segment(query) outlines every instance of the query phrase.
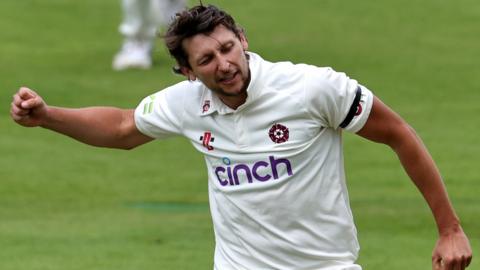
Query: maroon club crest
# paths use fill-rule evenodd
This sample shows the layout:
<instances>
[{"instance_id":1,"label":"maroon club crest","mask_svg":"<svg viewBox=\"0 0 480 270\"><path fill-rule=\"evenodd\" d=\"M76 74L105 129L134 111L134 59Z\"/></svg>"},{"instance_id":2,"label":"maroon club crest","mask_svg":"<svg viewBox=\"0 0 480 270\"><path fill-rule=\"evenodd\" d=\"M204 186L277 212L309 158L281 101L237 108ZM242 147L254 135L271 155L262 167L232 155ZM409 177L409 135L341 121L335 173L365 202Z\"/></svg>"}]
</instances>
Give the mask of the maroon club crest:
<instances>
[{"instance_id":1,"label":"maroon club crest","mask_svg":"<svg viewBox=\"0 0 480 270\"><path fill-rule=\"evenodd\" d=\"M272 141L278 144L281 143L288 141L289 137L289 130L286 126L279 124L275 124L270 128L269 132L269 136Z\"/></svg>"},{"instance_id":2,"label":"maroon club crest","mask_svg":"<svg viewBox=\"0 0 480 270\"><path fill-rule=\"evenodd\" d=\"M202 113L203 113L207 112L210 108L210 100L206 100L203 105L202 108Z\"/></svg>"}]
</instances>

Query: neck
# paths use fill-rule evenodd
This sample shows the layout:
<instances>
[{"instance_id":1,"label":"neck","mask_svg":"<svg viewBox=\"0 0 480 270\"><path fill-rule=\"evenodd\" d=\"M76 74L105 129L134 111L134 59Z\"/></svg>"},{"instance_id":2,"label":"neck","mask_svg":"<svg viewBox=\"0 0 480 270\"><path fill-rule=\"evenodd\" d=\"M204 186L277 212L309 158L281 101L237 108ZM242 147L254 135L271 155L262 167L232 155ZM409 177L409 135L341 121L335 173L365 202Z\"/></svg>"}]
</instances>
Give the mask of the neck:
<instances>
[{"instance_id":1,"label":"neck","mask_svg":"<svg viewBox=\"0 0 480 270\"><path fill-rule=\"evenodd\" d=\"M235 96L232 96L218 95L219 98L224 104L233 109L237 109L240 106L246 102L247 96L248 96L246 91L244 91L240 94Z\"/></svg>"}]
</instances>

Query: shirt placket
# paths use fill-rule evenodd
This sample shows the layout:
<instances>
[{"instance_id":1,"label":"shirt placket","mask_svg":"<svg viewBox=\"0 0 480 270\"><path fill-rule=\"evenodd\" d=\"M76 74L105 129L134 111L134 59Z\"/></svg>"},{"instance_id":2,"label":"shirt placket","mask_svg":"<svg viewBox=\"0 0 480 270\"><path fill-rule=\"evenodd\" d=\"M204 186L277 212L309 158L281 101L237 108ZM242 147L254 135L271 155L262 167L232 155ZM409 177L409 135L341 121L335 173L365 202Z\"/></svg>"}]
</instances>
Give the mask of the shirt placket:
<instances>
[{"instance_id":1,"label":"shirt placket","mask_svg":"<svg viewBox=\"0 0 480 270\"><path fill-rule=\"evenodd\" d=\"M238 111L234 113L234 126L235 130L237 147L242 148L246 148L248 145L248 138L247 136L248 132L248 128L245 124L244 114L240 111L239 113Z\"/></svg>"}]
</instances>

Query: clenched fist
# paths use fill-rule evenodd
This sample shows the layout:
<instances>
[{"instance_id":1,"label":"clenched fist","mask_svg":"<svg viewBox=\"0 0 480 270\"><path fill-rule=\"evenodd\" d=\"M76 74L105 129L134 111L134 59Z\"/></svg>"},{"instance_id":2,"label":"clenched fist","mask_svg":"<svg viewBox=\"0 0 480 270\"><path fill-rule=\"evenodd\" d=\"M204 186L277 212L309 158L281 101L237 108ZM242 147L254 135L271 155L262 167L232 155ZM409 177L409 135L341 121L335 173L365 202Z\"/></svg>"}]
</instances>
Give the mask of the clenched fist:
<instances>
[{"instance_id":1,"label":"clenched fist","mask_svg":"<svg viewBox=\"0 0 480 270\"><path fill-rule=\"evenodd\" d=\"M47 105L39 95L34 91L26 87L21 87L18 91L13 97L11 105L10 115L15 122L23 126L28 127L33 127L40 126L47 113Z\"/></svg>"}]
</instances>

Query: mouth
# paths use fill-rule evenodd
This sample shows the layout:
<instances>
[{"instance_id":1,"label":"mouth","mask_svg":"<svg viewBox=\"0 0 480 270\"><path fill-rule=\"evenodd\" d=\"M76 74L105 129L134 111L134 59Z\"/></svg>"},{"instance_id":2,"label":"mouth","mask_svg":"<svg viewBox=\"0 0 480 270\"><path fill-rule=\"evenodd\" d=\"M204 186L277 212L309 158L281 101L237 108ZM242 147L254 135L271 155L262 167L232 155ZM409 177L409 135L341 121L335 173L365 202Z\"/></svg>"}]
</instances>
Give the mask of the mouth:
<instances>
[{"instance_id":1,"label":"mouth","mask_svg":"<svg viewBox=\"0 0 480 270\"><path fill-rule=\"evenodd\" d=\"M237 76L239 72L238 71L226 75L218 79L218 82L225 85L230 85L234 83Z\"/></svg>"}]
</instances>

